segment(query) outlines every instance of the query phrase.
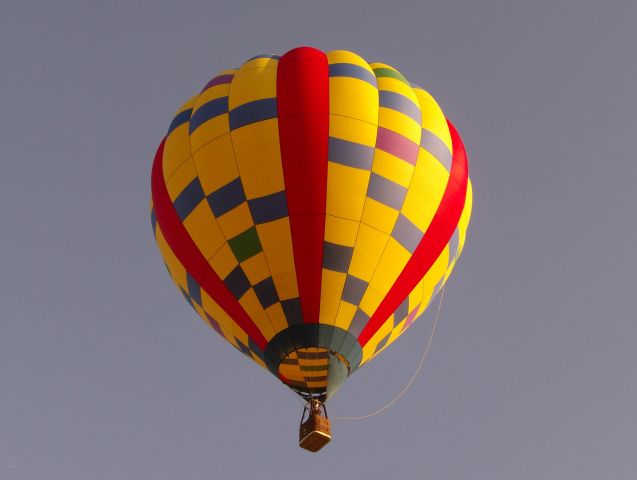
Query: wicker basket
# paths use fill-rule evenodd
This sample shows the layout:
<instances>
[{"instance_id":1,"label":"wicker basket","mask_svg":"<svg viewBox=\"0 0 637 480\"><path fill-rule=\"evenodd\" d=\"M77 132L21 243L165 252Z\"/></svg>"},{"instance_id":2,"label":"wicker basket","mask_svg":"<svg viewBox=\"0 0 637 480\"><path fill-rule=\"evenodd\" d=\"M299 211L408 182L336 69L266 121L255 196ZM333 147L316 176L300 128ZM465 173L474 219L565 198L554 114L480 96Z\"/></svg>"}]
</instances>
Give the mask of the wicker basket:
<instances>
[{"instance_id":1,"label":"wicker basket","mask_svg":"<svg viewBox=\"0 0 637 480\"><path fill-rule=\"evenodd\" d=\"M317 452L331 440L330 429L330 422L326 414L323 416L318 408L312 408L309 412L308 419L303 423L303 419L308 409L304 410L299 433L299 446L311 452ZM325 410L323 405L324 412Z\"/></svg>"}]
</instances>

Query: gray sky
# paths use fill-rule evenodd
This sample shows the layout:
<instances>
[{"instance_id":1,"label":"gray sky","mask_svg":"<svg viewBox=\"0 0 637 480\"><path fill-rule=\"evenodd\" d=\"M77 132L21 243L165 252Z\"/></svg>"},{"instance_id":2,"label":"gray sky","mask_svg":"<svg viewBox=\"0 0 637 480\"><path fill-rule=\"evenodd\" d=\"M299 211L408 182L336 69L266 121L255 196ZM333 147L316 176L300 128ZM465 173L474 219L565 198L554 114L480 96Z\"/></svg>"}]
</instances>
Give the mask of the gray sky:
<instances>
[{"instance_id":1,"label":"gray sky","mask_svg":"<svg viewBox=\"0 0 637 480\"><path fill-rule=\"evenodd\" d=\"M0 290L0 478L12 479L338 478L517 479L631 479L637 470L637 326L635 322L637 217L636 207L637 61L637 2L590 1L386 2L164 2L4 1L0 21L0 78L2 166L0 196L2 270ZM425 369L405 398L385 414L366 421L333 424L334 441L316 456L295 446L301 407L292 392L225 344L197 318L170 282L154 244L148 217L151 158L177 107L216 73L261 52L281 53L302 43L326 50L343 48L392 65L430 91L460 130L468 151L476 201L466 249L447 287L440 323ZM330 403L330 415L359 415L385 404L406 382L417 363L432 322L431 313L376 361L357 372Z\"/></svg>"}]
</instances>

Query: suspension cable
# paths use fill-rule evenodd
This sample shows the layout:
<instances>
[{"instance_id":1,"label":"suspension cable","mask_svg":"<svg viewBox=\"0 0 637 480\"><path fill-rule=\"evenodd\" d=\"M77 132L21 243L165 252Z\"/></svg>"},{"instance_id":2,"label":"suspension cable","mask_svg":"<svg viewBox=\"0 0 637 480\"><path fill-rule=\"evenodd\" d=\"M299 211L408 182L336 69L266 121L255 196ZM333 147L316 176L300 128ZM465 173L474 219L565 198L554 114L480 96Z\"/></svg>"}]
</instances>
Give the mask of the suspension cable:
<instances>
[{"instance_id":1,"label":"suspension cable","mask_svg":"<svg viewBox=\"0 0 637 480\"><path fill-rule=\"evenodd\" d=\"M349 421L366 419L379 414L390 408L393 405L406 393L413 383L418 375L428 355L429 350L435 333L444 296L445 287L443 286L441 292L436 314L429 337L425 345L423 353L419 363L414 373L406 385L391 401L381 408L368 414L354 417L332 417L334 420Z\"/></svg>"}]
</instances>

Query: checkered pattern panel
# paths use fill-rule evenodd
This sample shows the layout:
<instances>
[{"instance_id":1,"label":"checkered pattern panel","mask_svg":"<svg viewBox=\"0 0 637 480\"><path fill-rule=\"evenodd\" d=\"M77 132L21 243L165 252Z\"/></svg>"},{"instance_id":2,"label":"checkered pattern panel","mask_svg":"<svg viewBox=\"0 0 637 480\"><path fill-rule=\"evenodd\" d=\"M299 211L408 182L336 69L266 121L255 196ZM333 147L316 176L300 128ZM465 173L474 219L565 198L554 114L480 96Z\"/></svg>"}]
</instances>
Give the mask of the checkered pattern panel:
<instances>
[{"instance_id":1,"label":"checkered pattern panel","mask_svg":"<svg viewBox=\"0 0 637 480\"><path fill-rule=\"evenodd\" d=\"M419 244L438 206L446 185L451 164L450 137L444 116L436 103L426 91L413 87L396 69L384 64L369 64L348 52L331 52L328 56L330 63L330 95L336 100L329 105L338 103L337 99L349 96L351 101L339 103L338 115L330 116L329 168L326 228L323 255L323 277L320 321L348 329L355 337L361 332ZM425 309L434 291L424 287L433 281L428 278L423 280L378 330L363 352L364 363L394 341ZM440 257L446 258L449 273L459 253L460 226ZM347 90L349 84L369 94L358 93L358 98ZM377 113L366 110L368 105L378 105ZM365 136L371 124L377 130Z\"/></svg>"},{"instance_id":2,"label":"checkered pattern panel","mask_svg":"<svg viewBox=\"0 0 637 480\"><path fill-rule=\"evenodd\" d=\"M283 359L280 371L291 388L306 393L326 390L328 350L300 344L303 338L316 338L340 355L351 355L356 348L356 363L365 364L394 342L424 312L451 273L464 246L471 210L471 185L469 181L464 210L451 239L427 273L373 335L369 332L362 350L355 340L366 326L416 250L437 211L448 181L452 163L451 137L445 116L431 94L408 82L400 72L387 64L369 63L350 51L333 51L326 54L328 64L329 122L325 219L318 322L335 328L299 335L286 333L304 324L298 281L291 230L281 154L277 96L278 55L257 55L237 69L225 70L208 82L200 92L181 106L170 123L163 149L163 179L175 213L200 253L234 298L256 328L243 319L242 326L264 336L268 352L274 336L288 336L296 350ZM243 354L265 367L264 353L237 323L202 289L169 248L151 204L151 225L168 271L188 303L216 331Z\"/></svg>"},{"instance_id":3,"label":"checkered pattern panel","mask_svg":"<svg viewBox=\"0 0 637 480\"><path fill-rule=\"evenodd\" d=\"M394 229L393 236L412 253L416 244L415 239L425 232L437 208L437 202L422 202L422 192L426 191L430 197L441 199L451 165L451 140L445 118L440 108L431 95L419 87L414 86L413 90L417 95L422 113L422 131L418 164L398 221ZM405 320L400 320L402 315L394 314L371 340L364 352L362 364L368 361L390 345L424 313L442 287L449 276L463 248L472 207L471 183L469 182L465 206L457 227L447 246L419 284L409 296L410 302L410 310ZM384 340L390 325L393 325L389 339Z\"/></svg>"},{"instance_id":4,"label":"checkered pattern panel","mask_svg":"<svg viewBox=\"0 0 637 480\"><path fill-rule=\"evenodd\" d=\"M298 313L289 305L298 299L286 201L281 169L276 118L276 58L260 56L247 62L240 69L224 72L209 82L200 95L181 109L172 123L167 141L188 143L192 153L174 171L166 183L178 216L197 245L218 275L268 339L291 324L299 322ZM183 113L190 112L190 119ZM173 140L173 134L181 137Z\"/></svg>"},{"instance_id":5,"label":"checkered pattern panel","mask_svg":"<svg viewBox=\"0 0 637 480\"><path fill-rule=\"evenodd\" d=\"M184 268L165 241L163 234L155 219L154 210L151 204L151 223L155 237L166 267L175 284L187 302L200 316L205 322L237 349L242 350L241 345L247 345L252 353L253 360L265 368L262 351L249 339L247 334L237 325L235 321L224 312L215 301L210 298L200 287L196 281Z\"/></svg>"},{"instance_id":6,"label":"checkered pattern panel","mask_svg":"<svg viewBox=\"0 0 637 480\"><path fill-rule=\"evenodd\" d=\"M407 83L386 72L396 72L390 67L378 64L343 68L344 62L339 62L334 70L340 75L350 74L352 82L365 82L376 86L375 99L379 109L375 112L376 129L373 147L330 138L330 161L334 160L350 169L359 169L367 173L367 184L363 194L359 196L362 209L352 219L357 220L350 244L340 245L338 249L328 240L327 230L324 251L324 277L336 277L338 271L341 275L339 286L341 295L334 324L350 329L351 334L358 335L400 271L409 255L390 243L392 230L397 221L408 190L417 160L420 140L420 112L416 96ZM334 124L339 125L341 119L335 119Z\"/></svg>"}]
</instances>

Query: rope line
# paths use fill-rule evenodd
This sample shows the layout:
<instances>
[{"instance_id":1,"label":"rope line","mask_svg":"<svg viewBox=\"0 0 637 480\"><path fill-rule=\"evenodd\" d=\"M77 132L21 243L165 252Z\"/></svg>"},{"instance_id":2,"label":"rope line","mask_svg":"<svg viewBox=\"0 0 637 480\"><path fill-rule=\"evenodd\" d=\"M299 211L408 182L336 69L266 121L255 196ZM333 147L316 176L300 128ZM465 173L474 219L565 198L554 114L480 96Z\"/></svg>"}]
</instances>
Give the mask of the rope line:
<instances>
[{"instance_id":1,"label":"rope line","mask_svg":"<svg viewBox=\"0 0 637 480\"><path fill-rule=\"evenodd\" d=\"M440 298L435 318L430 335L425 345L424 351L417 367L411 378L407 384L391 401L381 408L366 415L353 417L332 417L334 420L349 421L366 419L379 414L390 408L393 405L406 393L414 382L420 371L428 355L429 350L435 333L444 296L445 287L443 286L440 296Z\"/></svg>"}]
</instances>

